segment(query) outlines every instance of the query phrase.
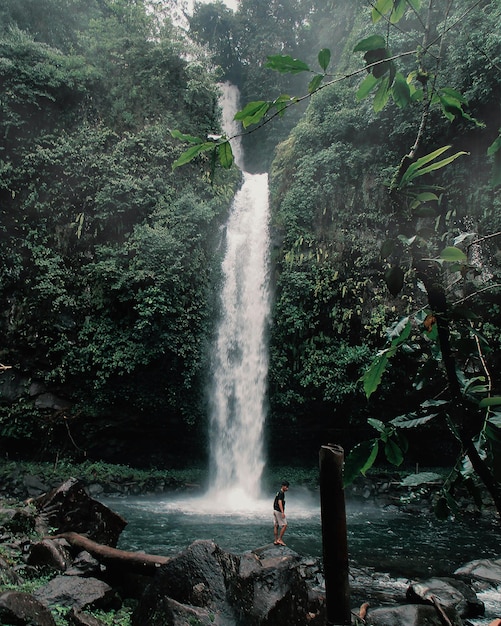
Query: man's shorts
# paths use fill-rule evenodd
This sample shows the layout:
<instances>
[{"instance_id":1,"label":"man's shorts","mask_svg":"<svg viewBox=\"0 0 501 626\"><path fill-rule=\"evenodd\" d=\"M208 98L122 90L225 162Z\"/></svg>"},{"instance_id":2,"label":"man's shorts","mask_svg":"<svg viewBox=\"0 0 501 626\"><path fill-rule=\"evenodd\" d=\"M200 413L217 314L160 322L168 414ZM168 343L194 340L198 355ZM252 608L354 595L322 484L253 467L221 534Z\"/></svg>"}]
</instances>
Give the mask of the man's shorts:
<instances>
[{"instance_id":1,"label":"man's shorts","mask_svg":"<svg viewBox=\"0 0 501 626\"><path fill-rule=\"evenodd\" d=\"M287 521L286 517L282 517L282 513L279 511L274 510L273 512L274 516L274 525L278 525L280 527L287 525Z\"/></svg>"}]
</instances>

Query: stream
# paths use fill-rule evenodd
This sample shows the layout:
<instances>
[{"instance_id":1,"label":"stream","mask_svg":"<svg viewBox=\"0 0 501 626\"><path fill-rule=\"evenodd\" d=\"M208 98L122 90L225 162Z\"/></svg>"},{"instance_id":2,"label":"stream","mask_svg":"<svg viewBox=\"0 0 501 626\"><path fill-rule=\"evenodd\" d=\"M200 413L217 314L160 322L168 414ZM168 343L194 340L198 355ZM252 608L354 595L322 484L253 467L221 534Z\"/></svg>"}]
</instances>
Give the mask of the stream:
<instances>
[{"instance_id":1,"label":"stream","mask_svg":"<svg viewBox=\"0 0 501 626\"><path fill-rule=\"evenodd\" d=\"M480 519L439 521L434 516L405 513L395 507L383 508L370 503L348 501L346 505L350 566L361 569L370 568L398 579L410 580L435 576L449 576L458 567L473 559L498 558L501 554L499 528L495 520ZM236 490L222 499L213 493L198 497L120 496L100 498L103 503L126 519L128 523L121 536L118 548L169 556L177 554L197 539L211 539L223 549L238 554L263 546L273 540L271 509L272 498L251 500L242 492ZM306 490L296 489L287 499L287 513L289 524L284 539L288 547L303 556L320 557L322 552L320 509L317 495ZM492 618L501 616L501 598L499 593L485 592L479 596L486 605L486 617L470 621L476 626L487 625Z\"/></svg>"}]
</instances>

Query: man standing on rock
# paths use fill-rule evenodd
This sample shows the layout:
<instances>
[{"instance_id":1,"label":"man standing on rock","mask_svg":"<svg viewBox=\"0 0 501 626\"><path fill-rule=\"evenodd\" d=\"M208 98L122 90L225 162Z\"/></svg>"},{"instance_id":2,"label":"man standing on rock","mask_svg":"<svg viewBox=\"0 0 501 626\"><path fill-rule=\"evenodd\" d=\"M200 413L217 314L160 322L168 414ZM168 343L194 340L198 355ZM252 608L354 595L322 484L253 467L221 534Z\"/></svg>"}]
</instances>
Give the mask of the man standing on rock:
<instances>
[{"instance_id":1,"label":"man standing on rock","mask_svg":"<svg viewBox=\"0 0 501 626\"><path fill-rule=\"evenodd\" d=\"M282 539L287 527L287 521L285 513L285 492L288 491L289 485L289 481L282 481L281 488L275 496L273 507L274 525L274 538L275 536L274 544L285 546L285 544Z\"/></svg>"}]
</instances>

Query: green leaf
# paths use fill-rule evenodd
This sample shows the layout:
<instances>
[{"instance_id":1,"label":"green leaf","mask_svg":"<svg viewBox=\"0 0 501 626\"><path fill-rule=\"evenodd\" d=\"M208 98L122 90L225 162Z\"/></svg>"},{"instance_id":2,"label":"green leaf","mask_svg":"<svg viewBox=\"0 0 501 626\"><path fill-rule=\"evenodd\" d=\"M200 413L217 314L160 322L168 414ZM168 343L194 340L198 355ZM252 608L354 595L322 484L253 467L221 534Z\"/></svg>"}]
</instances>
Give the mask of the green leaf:
<instances>
[{"instance_id":1,"label":"green leaf","mask_svg":"<svg viewBox=\"0 0 501 626\"><path fill-rule=\"evenodd\" d=\"M402 480L400 484L407 487L415 487L423 484L438 483L443 483L443 477L439 474L432 472L421 472L419 473L410 475L406 477Z\"/></svg>"},{"instance_id":2,"label":"green leaf","mask_svg":"<svg viewBox=\"0 0 501 626\"><path fill-rule=\"evenodd\" d=\"M232 149L229 141L226 141L218 145L217 150L218 157L219 161L223 168L227 169L231 168L234 161Z\"/></svg>"},{"instance_id":3,"label":"green leaf","mask_svg":"<svg viewBox=\"0 0 501 626\"><path fill-rule=\"evenodd\" d=\"M365 441L355 446L351 451L345 461L344 468L344 486L349 485L361 472L364 476L372 466L376 460L379 448L379 444L378 440L373 440L371 441Z\"/></svg>"},{"instance_id":4,"label":"green leaf","mask_svg":"<svg viewBox=\"0 0 501 626\"><path fill-rule=\"evenodd\" d=\"M305 71L310 71L309 66L304 62L298 59L294 59L289 55L273 55L267 57L267 62L265 65L266 68L275 70L281 73L291 73L296 74Z\"/></svg>"},{"instance_id":5,"label":"green leaf","mask_svg":"<svg viewBox=\"0 0 501 626\"><path fill-rule=\"evenodd\" d=\"M440 254L440 259L447 262L452 262L467 263L467 256L463 251L458 248L450 246L442 250Z\"/></svg>"},{"instance_id":6,"label":"green leaf","mask_svg":"<svg viewBox=\"0 0 501 626\"><path fill-rule=\"evenodd\" d=\"M385 447L385 455L388 461L396 466L400 466L404 459L402 451L395 441L391 439L386 442Z\"/></svg>"},{"instance_id":7,"label":"green leaf","mask_svg":"<svg viewBox=\"0 0 501 626\"><path fill-rule=\"evenodd\" d=\"M397 72L395 78L394 83L392 87L392 96L395 103L401 108L405 108L411 101L411 95L409 85L406 80L404 76L399 72Z\"/></svg>"},{"instance_id":8,"label":"green leaf","mask_svg":"<svg viewBox=\"0 0 501 626\"><path fill-rule=\"evenodd\" d=\"M407 0L395 0L394 7L390 16L390 23L395 24L402 18L405 13L407 6Z\"/></svg>"},{"instance_id":9,"label":"green leaf","mask_svg":"<svg viewBox=\"0 0 501 626\"><path fill-rule=\"evenodd\" d=\"M369 398L379 385L391 355L389 353L391 349L390 348L383 351L376 356L367 370L363 375L361 379L363 382L364 390L367 398Z\"/></svg>"},{"instance_id":10,"label":"green leaf","mask_svg":"<svg viewBox=\"0 0 501 626\"><path fill-rule=\"evenodd\" d=\"M217 145L213 142L206 142L201 144L193 146L181 154L179 158L172 163L172 169L179 167L189 162L201 153L211 150L215 150Z\"/></svg>"},{"instance_id":11,"label":"green leaf","mask_svg":"<svg viewBox=\"0 0 501 626\"><path fill-rule=\"evenodd\" d=\"M373 23L377 23L382 17L384 15L390 11L393 7L393 0L378 0L375 5L372 11L372 19Z\"/></svg>"},{"instance_id":12,"label":"green leaf","mask_svg":"<svg viewBox=\"0 0 501 626\"><path fill-rule=\"evenodd\" d=\"M318 88L322 82L324 78L324 76L320 74L318 74L314 76L314 77L310 82L308 86L308 92L311 93L315 92Z\"/></svg>"},{"instance_id":13,"label":"green leaf","mask_svg":"<svg viewBox=\"0 0 501 626\"><path fill-rule=\"evenodd\" d=\"M501 405L501 396L492 396L494 397L490 397L482 399L479 403L479 407L481 408Z\"/></svg>"},{"instance_id":14,"label":"green leaf","mask_svg":"<svg viewBox=\"0 0 501 626\"><path fill-rule=\"evenodd\" d=\"M447 158L435 163L430 163L433 161L450 148L452 146L444 146L418 159L413 164L412 162L402 176L399 186L401 188L405 186L418 177L430 172L446 166L460 156L467 154L466 152L459 152Z\"/></svg>"},{"instance_id":15,"label":"green leaf","mask_svg":"<svg viewBox=\"0 0 501 626\"><path fill-rule=\"evenodd\" d=\"M487 151L487 156L492 156L498 152L501 151L501 136L499 136L489 147Z\"/></svg>"},{"instance_id":16,"label":"green leaf","mask_svg":"<svg viewBox=\"0 0 501 626\"><path fill-rule=\"evenodd\" d=\"M267 101L255 101L249 103L240 111L235 114L234 119L242 122L244 128L257 123L266 115L271 105L271 103Z\"/></svg>"},{"instance_id":17,"label":"green leaf","mask_svg":"<svg viewBox=\"0 0 501 626\"><path fill-rule=\"evenodd\" d=\"M386 428L385 423L380 420L373 418L368 418L367 423L377 430L379 432L384 432Z\"/></svg>"},{"instance_id":18,"label":"green leaf","mask_svg":"<svg viewBox=\"0 0 501 626\"><path fill-rule=\"evenodd\" d=\"M357 99L360 100L364 99L372 90L378 82L378 79L370 72L364 79L360 85L356 94Z\"/></svg>"},{"instance_id":19,"label":"green leaf","mask_svg":"<svg viewBox=\"0 0 501 626\"><path fill-rule=\"evenodd\" d=\"M380 84L375 96L373 104L374 111L377 113L381 111L386 105L388 101L390 96L390 92L389 85L390 81L389 77L385 77L384 79L380 81Z\"/></svg>"},{"instance_id":20,"label":"green leaf","mask_svg":"<svg viewBox=\"0 0 501 626\"><path fill-rule=\"evenodd\" d=\"M200 138L187 134L181 133L180 131L176 130L171 130L170 132L172 136L173 137L182 141L183 141L196 144L202 144L203 142L204 141Z\"/></svg>"},{"instance_id":21,"label":"green leaf","mask_svg":"<svg viewBox=\"0 0 501 626\"><path fill-rule=\"evenodd\" d=\"M329 49L325 48L321 50L320 51L318 55L318 60L320 67L323 69L324 73L327 69L330 63L331 57L331 52Z\"/></svg>"},{"instance_id":22,"label":"green leaf","mask_svg":"<svg viewBox=\"0 0 501 626\"><path fill-rule=\"evenodd\" d=\"M422 417L416 418L410 418L405 415L399 416L391 420L389 423L397 428L402 428L406 429L415 428L423 425L430 421L438 415L438 413L433 413Z\"/></svg>"},{"instance_id":23,"label":"green leaf","mask_svg":"<svg viewBox=\"0 0 501 626\"><path fill-rule=\"evenodd\" d=\"M353 51L355 52L375 50L381 48L385 48L386 43L384 38L379 35L373 35L360 41L355 47Z\"/></svg>"}]
</instances>

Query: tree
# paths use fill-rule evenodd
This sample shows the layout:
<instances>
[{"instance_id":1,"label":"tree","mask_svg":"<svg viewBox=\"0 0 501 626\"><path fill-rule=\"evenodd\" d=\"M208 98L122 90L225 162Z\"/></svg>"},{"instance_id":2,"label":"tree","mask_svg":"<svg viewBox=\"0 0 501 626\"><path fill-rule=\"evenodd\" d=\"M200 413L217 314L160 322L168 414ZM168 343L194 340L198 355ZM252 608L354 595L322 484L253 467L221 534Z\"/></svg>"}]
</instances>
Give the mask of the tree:
<instances>
[{"instance_id":1,"label":"tree","mask_svg":"<svg viewBox=\"0 0 501 626\"><path fill-rule=\"evenodd\" d=\"M452 489L459 476L469 480L472 468L489 492L501 514L501 485L498 464L500 415L496 408L501 402L495 391L499 383L489 364L489 342L482 332L489 329L497 301L481 300L497 286L473 259L482 242L492 241L499 233L468 232L466 216L455 224L450 218L460 219L459 209L449 204L452 196L461 207L461 159L485 166L489 154L496 157L494 165L499 168L499 111L497 107L500 79L498 64L501 43L499 37L489 37L481 46L475 27L491 33L500 16L497 2L472 2L467 8L450 1L445 7L423 6L419 0L379 0L371 4L374 32L365 31L353 51L364 56L364 69L349 69L336 78L328 74L331 61L330 49L322 49L318 56L319 71L312 71L307 63L281 53L268 58L268 67L284 73L310 72L309 93L301 97L281 96L272 100L260 100L248 103L236 117L247 127L266 124L303 98L313 98L311 115L326 116L318 102L328 102L330 94L340 94L336 84L366 75L355 89L368 118L363 132L373 132L377 123L392 135L408 141L414 126L414 137L392 173L386 161L387 193L383 206L375 196L373 205L383 209L385 229L376 226L374 244L382 235L379 264L391 296L396 297L408 281L423 289L427 300L422 309L407 316L389 332L389 346L377 356L362 378L367 398L377 391L388 364L403 351L414 353L418 361L415 384L419 400L416 410L392 419L368 421L379 433L373 440L354 449L347 463L347 479L370 468L382 447L388 460L400 465L406 448L404 431L434 421L443 421L459 444L458 462L443 490L440 506L453 507ZM301 165L294 166L293 179L309 169L322 186L329 168L327 148L322 162L312 163L309 155L300 155ZM494 169L490 198L485 179L475 181L485 203L496 207L496 187L499 181L499 169ZM472 319L471 313L460 305L478 300L485 318ZM459 60L458 30L469 43L469 57ZM364 103L371 94L376 117L371 116ZM454 67L443 60L449 47L453 50ZM459 72L466 61L476 74ZM473 111L490 113L478 122ZM331 136L340 128L330 121ZM448 194L451 177L457 188ZM296 232L301 235L301 225L295 222ZM303 243L294 254L306 251ZM390 115L385 112L390 105L394 108ZM446 138L447 144L433 144ZM300 204L309 204L303 195ZM436 128L443 128L440 138ZM460 144L470 144L466 151ZM453 87L448 83L449 70Z\"/></svg>"}]
</instances>

